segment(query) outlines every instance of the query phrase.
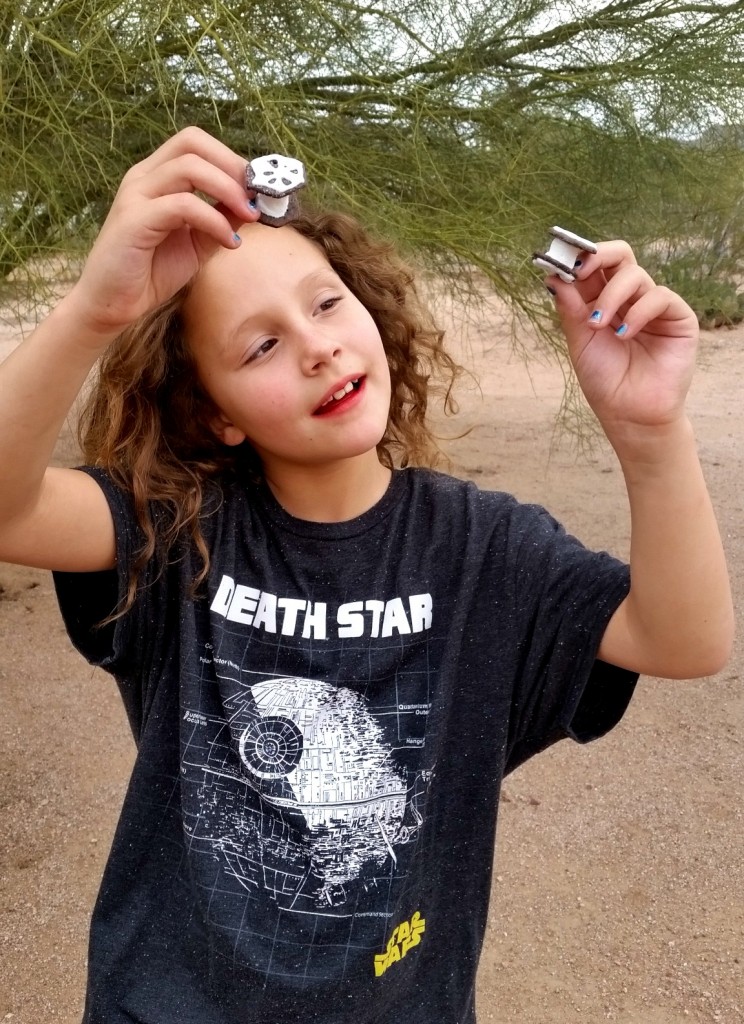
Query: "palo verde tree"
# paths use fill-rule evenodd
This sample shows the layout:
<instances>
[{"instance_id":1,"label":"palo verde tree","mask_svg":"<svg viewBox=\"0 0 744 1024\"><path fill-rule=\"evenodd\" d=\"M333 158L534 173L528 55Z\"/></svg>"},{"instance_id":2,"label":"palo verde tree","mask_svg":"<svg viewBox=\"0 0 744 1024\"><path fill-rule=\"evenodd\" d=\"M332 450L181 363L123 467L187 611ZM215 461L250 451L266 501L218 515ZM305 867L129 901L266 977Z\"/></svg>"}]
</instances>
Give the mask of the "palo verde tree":
<instances>
[{"instance_id":1,"label":"palo verde tree","mask_svg":"<svg viewBox=\"0 0 744 1024\"><path fill-rule=\"evenodd\" d=\"M538 316L543 306L529 263L530 250L546 241L546 227L558 222L592 237L623 233L634 239L698 236L711 224L740 223L729 207L741 171L740 146L710 144L710 127L741 120L744 0L395 0L166 0L0 0L0 277L38 284L22 270L86 245L100 222L123 172L175 129L197 123L248 156L277 149L299 157L307 163L315 201L350 209L400 243L414 258L448 275L453 287L465 288L479 270L517 307Z\"/></svg>"}]
</instances>

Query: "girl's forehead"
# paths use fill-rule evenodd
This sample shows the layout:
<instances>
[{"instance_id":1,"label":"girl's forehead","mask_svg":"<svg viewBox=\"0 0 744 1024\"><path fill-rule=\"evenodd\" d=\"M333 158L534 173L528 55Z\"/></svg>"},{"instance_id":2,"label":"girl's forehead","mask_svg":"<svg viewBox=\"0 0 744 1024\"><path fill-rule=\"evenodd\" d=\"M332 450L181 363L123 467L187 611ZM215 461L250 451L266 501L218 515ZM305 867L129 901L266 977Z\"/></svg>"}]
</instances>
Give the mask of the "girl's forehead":
<instances>
[{"instance_id":1,"label":"girl's forehead","mask_svg":"<svg viewBox=\"0 0 744 1024\"><path fill-rule=\"evenodd\" d=\"M202 294L206 291L219 294L225 286L232 288L237 280L247 291L260 290L267 285L278 284L288 287L296 280L313 271L332 270L325 254L319 246L288 225L278 228L248 222L237 229L242 241L240 246L233 250L219 249L205 264L193 281L192 295Z\"/></svg>"},{"instance_id":2,"label":"girl's forehead","mask_svg":"<svg viewBox=\"0 0 744 1024\"><path fill-rule=\"evenodd\" d=\"M257 271L270 271L272 267L278 263L289 264L308 261L318 265L328 262L325 254L319 246L289 225L277 228L257 223L243 224L238 232L243 242L237 250L223 250L221 256L223 261L234 258L236 262L242 262L253 267Z\"/></svg>"},{"instance_id":3,"label":"girl's forehead","mask_svg":"<svg viewBox=\"0 0 744 1024\"><path fill-rule=\"evenodd\" d=\"M233 250L219 249L205 264L194 279L183 309L187 330L198 323L201 330L205 323L230 321L243 313L246 305L262 309L278 306L290 292L321 284L325 278L332 282L338 279L325 254L319 246L289 226L275 228L256 223L243 224L238 230L242 240L240 247Z\"/></svg>"}]
</instances>

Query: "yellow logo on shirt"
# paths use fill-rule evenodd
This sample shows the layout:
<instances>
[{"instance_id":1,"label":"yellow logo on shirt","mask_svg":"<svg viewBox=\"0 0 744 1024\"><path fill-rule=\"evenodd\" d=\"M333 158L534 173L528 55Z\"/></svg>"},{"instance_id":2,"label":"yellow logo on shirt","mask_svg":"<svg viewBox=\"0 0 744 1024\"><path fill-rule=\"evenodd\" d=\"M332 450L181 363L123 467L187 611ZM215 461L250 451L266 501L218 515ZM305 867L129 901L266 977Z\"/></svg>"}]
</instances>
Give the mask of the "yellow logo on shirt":
<instances>
[{"instance_id":1,"label":"yellow logo on shirt","mask_svg":"<svg viewBox=\"0 0 744 1024\"><path fill-rule=\"evenodd\" d=\"M416 910L409 921L404 921L395 928L387 944L386 951L382 954L376 955L374 959L375 976L380 978L393 963L399 961L407 955L408 951L420 943L422 934L425 930L425 919L421 918L420 912Z\"/></svg>"}]
</instances>

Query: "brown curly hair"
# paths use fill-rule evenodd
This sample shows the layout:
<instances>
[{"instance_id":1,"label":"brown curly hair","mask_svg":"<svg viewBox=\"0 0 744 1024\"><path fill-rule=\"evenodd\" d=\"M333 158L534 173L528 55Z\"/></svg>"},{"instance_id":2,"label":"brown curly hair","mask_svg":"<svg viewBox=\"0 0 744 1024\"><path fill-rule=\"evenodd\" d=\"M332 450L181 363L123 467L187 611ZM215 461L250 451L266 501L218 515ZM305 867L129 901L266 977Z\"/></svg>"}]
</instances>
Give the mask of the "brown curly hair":
<instances>
[{"instance_id":1,"label":"brown curly hair","mask_svg":"<svg viewBox=\"0 0 744 1024\"><path fill-rule=\"evenodd\" d=\"M209 569L209 554L199 524L207 490L238 469L260 476L260 465L248 442L236 448L223 445L208 424L216 409L198 380L193 357L185 339L182 309L191 286L186 285L171 299L124 330L102 358L97 380L81 414L79 436L86 463L105 468L117 484L132 495L135 511L145 539L132 567L125 609L133 603L141 570L153 555L165 559L176 541L186 532L192 538L203 564L193 586L202 583ZM353 218L342 213L304 211L291 227L321 247L334 271L371 314L380 332L390 369L392 390L387 429L378 446L379 459L389 468L411 464L433 466L440 462L440 452L427 418L428 395L439 391L446 413L457 411L451 388L462 369L443 348L443 333L420 301L411 269L397 256L391 243L375 239ZM157 501L167 514L153 519L152 503Z\"/></svg>"}]
</instances>

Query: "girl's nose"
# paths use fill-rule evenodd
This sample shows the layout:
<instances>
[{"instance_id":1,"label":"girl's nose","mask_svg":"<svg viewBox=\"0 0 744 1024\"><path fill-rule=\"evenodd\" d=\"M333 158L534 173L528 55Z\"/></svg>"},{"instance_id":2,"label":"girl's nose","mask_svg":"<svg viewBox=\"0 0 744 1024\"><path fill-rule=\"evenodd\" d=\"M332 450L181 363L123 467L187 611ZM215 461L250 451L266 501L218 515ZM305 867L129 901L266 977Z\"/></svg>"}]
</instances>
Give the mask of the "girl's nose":
<instances>
[{"instance_id":1,"label":"girl's nose","mask_svg":"<svg viewBox=\"0 0 744 1024\"><path fill-rule=\"evenodd\" d=\"M303 372L312 373L325 366L340 354L340 346L337 340L330 337L323 331L311 328L304 330L301 339L302 364Z\"/></svg>"}]
</instances>

